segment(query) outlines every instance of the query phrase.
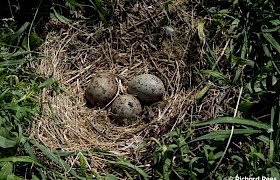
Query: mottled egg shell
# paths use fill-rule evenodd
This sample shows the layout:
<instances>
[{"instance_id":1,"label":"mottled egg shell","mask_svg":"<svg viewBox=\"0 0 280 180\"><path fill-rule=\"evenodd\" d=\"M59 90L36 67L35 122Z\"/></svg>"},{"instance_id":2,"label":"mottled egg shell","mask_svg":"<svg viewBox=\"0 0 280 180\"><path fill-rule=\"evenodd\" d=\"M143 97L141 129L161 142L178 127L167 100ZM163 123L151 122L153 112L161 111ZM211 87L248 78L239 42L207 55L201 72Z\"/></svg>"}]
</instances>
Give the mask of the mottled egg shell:
<instances>
[{"instance_id":1,"label":"mottled egg shell","mask_svg":"<svg viewBox=\"0 0 280 180\"><path fill-rule=\"evenodd\" d=\"M128 84L128 91L129 93L137 95L137 96L141 101L146 102L154 102L160 99L162 96L165 90L164 84L163 83L160 78L152 74L141 74L143 75L138 75L133 78Z\"/></svg>"},{"instance_id":2,"label":"mottled egg shell","mask_svg":"<svg viewBox=\"0 0 280 180\"><path fill-rule=\"evenodd\" d=\"M142 110L142 107L138 99L132 95L126 94L127 95L122 95L118 97L113 101L112 106L112 112L118 116L119 118L123 118L134 119L140 115Z\"/></svg>"},{"instance_id":3,"label":"mottled egg shell","mask_svg":"<svg viewBox=\"0 0 280 180\"><path fill-rule=\"evenodd\" d=\"M86 90L86 97L89 101L91 104L96 105L102 106L107 104L110 100L112 100L115 95L116 95L118 87L118 85L115 80L115 78L112 74L106 73L100 73L96 75L95 75L90 82Z\"/></svg>"}]
</instances>

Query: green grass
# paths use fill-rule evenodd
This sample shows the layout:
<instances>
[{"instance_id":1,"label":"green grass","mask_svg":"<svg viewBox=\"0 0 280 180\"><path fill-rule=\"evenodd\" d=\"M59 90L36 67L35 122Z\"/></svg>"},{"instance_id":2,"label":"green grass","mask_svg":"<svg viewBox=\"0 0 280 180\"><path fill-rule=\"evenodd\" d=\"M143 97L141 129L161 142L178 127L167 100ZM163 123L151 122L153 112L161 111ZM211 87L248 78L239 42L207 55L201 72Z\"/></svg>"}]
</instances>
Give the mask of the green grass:
<instances>
[{"instance_id":1,"label":"green grass","mask_svg":"<svg viewBox=\"0 0 280 180\"><path fill-rule=\"evenodd\" d=\"M279 14L279 7L275 5L277 1L254 1L239 0L231 2L226 2L228 9L220 9L210 13L206 12L206 16L212 17L214 23L210 23L208 31L214 36L224 34L223 38L227 38L224 50L226 58L223 62L215 58L213 50L207 40L205 42L204 26L198 25L198 34L203 46L203 54L208 63L209 69L195 73L201 75L208 76L209 83L198 94L195 100L200 100L207 92L211 86L216 85L226 88L236 89L240 94L238 103L235 109L234 117L223 117L202 122L196 122L180 128L173 132L170 132L167 138L157 139L150 138L147 141L155 142L155 150L153 154L155 174L157 178L162 179L210 179L209 178L220 179L238 175L244 177L254 177L261 176L279 178L280 162L279 164L280 142L279 90L280 86L279 81L280 74L279 73L279 31L280 27ZM219 124L220 129L215 131L208 132L194 138L191 134L197 132L196 128L202 127L206 128L214 124ZM211 8L206 6L212 3L211 1L201 1L203 8ZM237 111L242 118L236 118ZM260 118L268 114L267 118ZM229 149L232 153L227 153ZM231 73L225 74L226 71Z\"/></svg>"},{"instance_id":2,"label":"green grass","mask_svg":"<svg viewBox=\"0 0 280 180\"><path fill-rule=\"evenodd\" d=\"M8 23L1 27L0 42L0 136L0 180L9 179L66 179L70 178L79 179L118 179L113 174L99 175L98 170L92 169L89 173L88 168L87 157L88 153L93 154L99 154L110 157L103 162L120 169L129 177L131 172L137 173L144 179L148 179L148 175L141 169L119 156L112 153L98 150L83 152L68 152L65 157L64 153L53 152L43 145L37 142L29 131L33 122L33 117L41 115L41 105L48 102L40 102L35 96L45 88L50 88L57 93L62 93L58 82L50 77L44 77L34 73L27 64L35 59L40 62L41 56L36 50L43 40L34 33L27 33L32 28L31 23L26 22L18 28ZM72 156L76 157L81 166L73 168L65 160L66 156L68 157ZM53 9L54 14L50 15L65 23L68 23L68 19L58 13ZM55 169L49 167L46 163L46 158L49 163L57 165ZM97 8L101 8L103 5L101 1L95 1ZM104 21L102 14L100 14L100 19ZM29 49L35 49L31 52Z\"/></svg>"},{"instance_id":3,"label":"green grass","mask_svg":"<svg viewBox=\"0 0 280 180\"><path fill-rule=\"evenodd\" d=\"M226 8L217 10L213 12L206 11L211 1L201 1L200 5L204 7L206 17L211 18L212 22L200 22L198 26L198 33L204 58L207 62L207 69L195 73L205 77L209 82L196 96L196 101L203 99L211 87L216 85L222 88L230 88L240 93L235 110L233 117L223 117L183 125L160 139L152 138L146 139L141 146L140 149L152 144L153 173L154 179L220 179L231 176L260 176L280 178L279 172L280 166L280 95L280 68L279 64L280 53L279 36L280 30L279 9L276 0L261 0L257 1L241 0L236 0L232 2L225 2ZM105 155L103 161L113 167L121 170L128 178L133 179L131 171L142 179L148 179L148 173L121 157L109 152L94 149L90 152L53 152L41 144L35 141L31 134L26 134L32 123L32 117L41 115L41 105L35 95L45 88L51 88L59 93L60 89L57 81L50 77L42 77L32 72L27 64L35 59L40 59L40 55L34 51L43 41L35 32L27 33L32 29L30 21L17 26L3 21L0 34L0 179L24 179L27 172L31 172L27 179L66 179L70 177L77 179L118 179L115 175L109 174L101 176L95 168L88 172L87 153ZM59 8L80 9L87 8L94 10L93 14L99 18L104 24L108 24L113 15L115 2L105 3L99 0L78 1L66 0L67 5L54 4L50 16L66 24L73 23ZM226 38L224 46L224 56L220 59L215 58L213 47L206 38L204 31L207 27L211 38L216 36ZM76 157L81 166L73 168L65 161L65 157ZM169 15L168 6L175 1L166 1L163 11L170 24L173 20ZM56 165L57 169L53 169L45 165L44 161L36 155L41 154L50 162ZM202 135L198 135L201 128L206 129L210 126L218 124L220 129L215 131L203 131ZM229 109L227 115L233 114ZM239 111L239 118L235 117Z\"/></svg>"},{"instance_id":4,"label":"green grass","mask_svg":"<svg viewBox=\"0 0 280 180\"><path fill-rule=\"evenodd\" d=\"M58 93L61 91L58 82L51 78L42 77L30 71L27 64L35 58L40 59L39 54L26 50L22 47L18 46L17 42L21 41L17 39L24 37L24 31L19 30L20 33L16 33L8 36L5 33L0 36L0 46L1 50L0 55L0 129L0 179L42 179L59 178L66 179L70 177L77 179L93 179L94 176L97 179L116 179L115 175L109 174L104 176L100 176L97 171L87 172L86 157L81 153L78 154L80 165L78 169L71 168L69 164L64 161L62 156L49 150L48 148L39 143L29 134L23 133L23 128L27 133L33 121L32 117L41 115L41 104L35 95L45 88L51 88ZM106 162L122 169L125 171L127 169L138 172L146 180L148 175L140 169L120 157L110 153L107 153L108 156L112 156L116 159L111 161L105 159ZM53 169L47 166L42 159L37 157L38 154L41 154L51 162L57 165L57 169ZM26 176L26 172L33 172ZM65 172L68 172L67 177L65 176ZM27 25L24 29L28 27Z\"/></svg>"}]
</instances>

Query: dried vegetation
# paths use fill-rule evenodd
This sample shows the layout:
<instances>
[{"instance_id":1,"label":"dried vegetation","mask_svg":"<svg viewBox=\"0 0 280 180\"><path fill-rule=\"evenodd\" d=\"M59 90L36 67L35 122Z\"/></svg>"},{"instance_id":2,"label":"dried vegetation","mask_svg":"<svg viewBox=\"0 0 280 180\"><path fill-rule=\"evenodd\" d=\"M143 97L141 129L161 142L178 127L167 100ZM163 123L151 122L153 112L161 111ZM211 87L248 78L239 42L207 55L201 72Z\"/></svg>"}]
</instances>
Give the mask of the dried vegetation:
<instances>
[{"instance_id":1,"label":"dried vegetation","mask_svg":"<svg viewBox=\"0 0 280 180\"><path fill-rule=\"evenodd\" d=\"M112 20L107 27L100 24L79 23L67 26L53 20L48 23L46 28L48 32L46 40L41 48L45 56L43 60L33 64L39 74L55 77L63 88L64 93L55 93L49 89L45 89L39 96L42 102L46 102L43 108L44 112L43 116L37 119L33 129L36 139L49 148L53 150L73 151L88 150L93 148L104 149L120 154L136 163L147 154L144 148L135 159L138 145L147 137L159 137L181 125L194 121L199 121L215 117L227 107L222 102L229 92L213 85L203 99L195 100L196 96L207 83L207 77L193 73L207 67L207 63L203 56L203 42L199 41L197 29L198 22L205 19L197 14L198 4L190 1L175 1L168 6L168 17L164 10L164 2L147 0L139 2L118 1ZM127 94L127 82L135 75L145 73L155 74L162 79L166 87L166 91L162 100L151 105L144 106L144 113L138 122L129 126L119 126L110 119L110 107L91 107L85 100L85 88L93 75L99 72L109 72L115 74L119 83L119 94ZM91 155L90 166L101 171L104 167L101 155ZM218 58L223 55L223 41L220 37L219 42L213 42L214 55ZM206 40L210 37L205 30ZM68 159L73 163L75 159Z\"/></svg>"}]
</instances>

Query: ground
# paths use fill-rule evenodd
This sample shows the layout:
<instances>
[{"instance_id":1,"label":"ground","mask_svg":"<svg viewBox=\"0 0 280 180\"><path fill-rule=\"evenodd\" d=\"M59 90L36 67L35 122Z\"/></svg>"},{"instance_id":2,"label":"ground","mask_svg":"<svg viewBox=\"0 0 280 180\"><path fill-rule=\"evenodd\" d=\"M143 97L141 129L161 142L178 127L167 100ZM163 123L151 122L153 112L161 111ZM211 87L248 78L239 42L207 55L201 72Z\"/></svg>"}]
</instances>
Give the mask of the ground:
<instances>
[{"instance_id":1,"label":"ground","mask_svg":"<svg viewBox=\"0 0 280 180\"><path fill-rule=\"evenodd\" d=\"M206 40L212 47L214 56L217 60L216 65L222 64L224 60L224 48L228 43L222 34L210 34L207 28L211 28L207 23L212 21L199 14L199 4L191 1L175 1L166 7L166 2L145 0L140 2L118 1L113 16L107 26L102 23L91 24L78 21L66 25L57 20L53 19L46 25L46 39L40 49L44 56L42 59L32 64L37 73L54 78L60 83L63 91L59 93L54 92L50 89L45 89L38 96L42 103L44 112L42 117L37 118L33 130L36 140L52 150L75 151L98 149L108 150L124 157L145 169L150 169L151 158L148 162L146 157L151 149L145 148L138 152L138 148L144 139L152 137L159 138L168 132L191 122L200 121L221 116L221 113L228 112L237 99L234 91L228 87L223 87L212 84L206 93L202 95L206 98L200 98L201 90L209 84L207 76L194 73L200 70L208 68L207 61L203 54ZM127 94L127 82L137 74L150 73L156 75L163 81L166 89L162 100L153 104L145 105L143 114L137 123L127 126L116 125L110 117L111 109L109 104L107 108L92 106L86 102L85 95L85 90L92 76L100 72L106 72L114 74L119 84L119 94ZM88 158L90 167L101 172L106 172L105 167L109 168L103 161L103 156L92 153ZM77 159L67 158L70 164L78 163ZM213 126L212 129L218 129L218 126ZM201 23L205 26L201 28Z\"/></svg>"}]
</instances>

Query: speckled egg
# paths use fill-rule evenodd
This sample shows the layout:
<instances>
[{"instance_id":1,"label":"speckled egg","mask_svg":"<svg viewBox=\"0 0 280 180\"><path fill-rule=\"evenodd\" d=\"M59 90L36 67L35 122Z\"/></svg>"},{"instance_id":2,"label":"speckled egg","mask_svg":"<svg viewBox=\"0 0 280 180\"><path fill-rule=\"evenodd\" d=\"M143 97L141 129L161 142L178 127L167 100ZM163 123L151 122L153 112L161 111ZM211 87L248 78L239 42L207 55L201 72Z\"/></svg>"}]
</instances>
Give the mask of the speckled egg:
<instances>
[{"instance_id":1,"label":"speckled egg","mask_svg":"<svg viewBox=\"0 0 280 180\"><path fill-rule=\"evenodd\" d=\"M149 103L150 102L154 102L160 99L162 96L165 90L164 84L163 83L161 79L156 76L152 74L141 74L143 75L138 75L133 78L128 84L128 91L129 93L137 95L137 96L141 101Z\"/></svg>"},{"instance_id":2,"label":"speckled egg","mask_svg":"<svg viewBox=\"0 0 280 180\"><path fill-rule=\"evenodd\" d=\"M116 94L117 93L118 85L113 75L108 73L100 73L96 75L95 75L90 82L86 90L86 97L91 104L95 105L102 106L106 105L109 101L113 99L113 98Z\"/></svg>"},{"instance_id":3,"label":"speckled egg","mask_svg":"<svg viewBox=\"0 0 280 180\"><path fill-rule=\"evenodd\" d=\"M123 118L134 119L140 115L142 111L142 107L138 99L132 95L126 94L127 95L122 95L118 97L113 101L112 106L112 112L118 116L118 118Z\"/></svg>"}]
</instances>

